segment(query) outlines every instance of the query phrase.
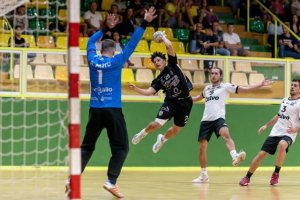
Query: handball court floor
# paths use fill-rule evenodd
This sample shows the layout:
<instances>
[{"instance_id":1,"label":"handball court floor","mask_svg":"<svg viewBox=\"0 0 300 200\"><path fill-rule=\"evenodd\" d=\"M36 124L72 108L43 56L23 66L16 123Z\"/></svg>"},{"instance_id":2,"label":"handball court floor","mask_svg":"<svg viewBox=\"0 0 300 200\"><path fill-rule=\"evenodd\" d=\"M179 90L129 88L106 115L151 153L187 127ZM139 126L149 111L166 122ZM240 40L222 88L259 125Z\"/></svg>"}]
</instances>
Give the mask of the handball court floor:
<instances>
[{"instance_id":1,"label":"handball court floor","mask_svg":"<svg viewBox=\"0 0 300 200\"><path fill-rule=\"evenodd\" d=\"M239 180L244 176L248 168L208 168L210 179L210 183L200 184L192 184L191 182L199 173L199 169L195 168L152 168L124 168L118 182L121 190L125 195L124 199L133 200L153 200L158 199L171 200L292 200L300 199L300 170L297 168L283 168L279 180L279 185L270 187L269 182L272 171L272 168L259 168L257 172L253 175L250 186L242 187L238 185ZM67 199L64 195L64 181L68 175L68 170L65 168L51 169L53 168L15 168L0 168L0 200L54 200ZM109 193L102 188L102 184L106 181L106 168L88 168L82 176L82 185L81 196L83 200L112 200L116 199Z\"/></svg>"}]
</instances>

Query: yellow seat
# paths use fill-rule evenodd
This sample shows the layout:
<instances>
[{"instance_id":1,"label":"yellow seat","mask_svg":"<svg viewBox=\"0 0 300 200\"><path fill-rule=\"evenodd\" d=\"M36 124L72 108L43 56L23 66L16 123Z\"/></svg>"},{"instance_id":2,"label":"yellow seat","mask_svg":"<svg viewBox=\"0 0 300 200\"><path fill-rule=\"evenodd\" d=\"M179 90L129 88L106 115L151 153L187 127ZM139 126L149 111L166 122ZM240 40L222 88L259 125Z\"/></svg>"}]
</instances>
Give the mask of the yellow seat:
<instances>
[{"instance_id":1,"label":"yellow seat","mask_svg":"<svg viewBox=\"0 0 300 200\"><path fill-rule=\"evenodd\" d=\"M87 46L87 43L89 38L87 37L80 37L79 41L80 45L80 49L82 50L86 50Z\"/></svg>"},{"instance_id":2,"label":"yellow seat","mask_svg":"<svg viewBox=\"0 0 300 200\"><path fill-rule=\"evenodd\" d=\"M111 7L111 4L114 2L111 0L102 0L101 5L101 10L110 11Z\"/></svg>"},{"instance_id":3,"label":"yellow seat","mask_svg":"<svg viewBox=\"0 0 300 200\"><path fill-rule=\"evenodd\" d=\"M64 55L62 54L52 54L48 53L47 55L46 53L46 63L52 65L64 65L67 63L64 60Z\"/></svg>"},{"instance_id":4,"label":"yellow seat","mask_svg":"<svg viewBox=\"0 0 300 200\"><path fill-rule=\"evenodd\" d=\"M137 69L136 74L136 82L139 83L146 84L150 84L154 78L154 76L152 70L148 69Z\"/></svg>"},{"instance_id":5,"label":"yellow seat","mask_svg":"<svg viewBox=\"0 0 300 200\"><path fill-rule=\"evenodd\" d=\"M153 52L161 52L166 54L167 52L166 47L164 43L159 43L152 41L151 40L150 47L150 51Z\"/></svg>"},{"instance_id":6,"label":"yellow seat","mask_svg":"<svg viewBox=\"0 0 300 200\"><path fill-rule=\"evenodd\" d=\"M199 68L198 63L196 59L189 59L184 58L180 60L182 61L181 62L180 67L181 65L182 69L187 70L198 70Z\"/></svg>"},{"instance_id":7,"label":"yellow seat","mask_svg":"<svg viewBox=\"0 0 300 200\"><path fill-rule=\"evenodd\" d=\"M10 37L10 34L6 33L0 33L0 46L3 47L8 47L8 41Z\"/></svg>"},{"instance_id":8,"label":"yellow seat","mask_svg":"<svg viewBox=\"0 0 300 200\"><path fill-rule=\"evenodd\" d=\"M205 80L205 75L203 70L199 70L201 71L195 71L193 77L193 81L194 85L199 85L197 86L204 84Z\"/></svg>"},{"instance_id":9,"label":"yellow seat","mask_svg":"<svg viewBox=\"0 0 300 200\"><path fill-rule=\"evenodd\" d=\"M59 66L56 66L55 73L55 79L59 81L67 82L68 80L68 70L67 66L63 65Z\"/></svg>"},{"instance_id":10,"label":"yellow seat","mask_svg":"<svg viewBox=\"0 0 300 200\"><path fill-rule=\"evenodd\" d=\"M45 64L45 58L44 54L40 53L37 53L35 58L34 59L30 64L36 65L41 64Z\"/></svg>"},{"instance_id":11,"label":"yellow seat","mask_svg":"<svg viewBox=\"0 0 300 200\"><path fill-rule=\"evenodd\" d=\"M36 65L35 69L35 73L34 78L38 80L54 80L54 77L52 67L49 65Z\"/></svg>"},{"instance_id":12,"label":"yellow seat","mask_svg":"<svg viewBox=\"0 0 300 200\"><path fill-rule=\"evenodd\" d=\"M108 14L108 12L106 11L99 11L102 17L103 21L105 20Z\"/></svg>"},{"instance_id":13,"label":"yellow seat","mask_svg":"<svg viewBox=\"0 0 300 200\"><path fill-rule=\"evenodd\" d=\"M6 24L4 23L6 23L4 19L2 17L0 20L0 30L1 32L5 30Z\"/></svg>"},{"instance_id":14,"label":"yellow seat","mask_svg":"<svg viewBox=\"0 0 300 200\"><path fill-rule=\"evenodd\" d=\"M300 64L296 63L293 63L292 66L292 73L300 74Z\"/></svg>"},{"instance_id":15,"label":"yellow seat","mask_svg":"<svg viewBox=\"0 0 300 200\"><path fill-rule=\"evenodd\" d=\"M172 41L172 45L174 49L174 51L178 54L185 54L185 50L184 45L182 42L178 41Z\"/></svg>"},{"instance_id":16,"label":"yellow seat","mask_svg":"<svg viewBox=\"0 0 300 200\"><path fill-rule=\"evenodd\" d=\"M155 31L156 30L152 27L146 27L145 31L143 35L143 39L144 39L149 41L153 39L153 35Z\"/></svg>"},{"instance_id":17,"label":"yellow seat","mask_svg":"<svg viewBox=\"0 0 300 200\"><path fill-rule=\"evenodd\" d=\"M171 28L160 27L159 26L158 31L164 31L166 35L169 40L177 40L177 38L174 38L174 36L173 32Z\"/></svg>"},{"instance_id":18,"label":"yellow seat","mask_svg":"<svg viewBox=\"0 0 300 200\"><path fill-rule=\"evenodd\" d=\"M58 36L57 39L56 43L56 47L62 49L67 49L67 45L68 47L67 42L67 37L65 36Z\"/></svg>"},{"instance_id":19,"label":"yellow seat","mask_svg":"<svg viewBox=\"0 0 300 200\"><path fill-rule=\"evenodd\" d=\"M219 60L219 62L218 60L216 66L222 69L224 69L224 65L225 65L223 60Z\"/></svg>"},{"instance_id":20,"label":"yellow seat","mask_svg":"<svg viewBox=\"0 0 300 200\"><path fill-rule=\"evenodd\" d=\"M17 64L14 66L13 78L15 79L19 79L20 77L20 66L21 65ZM33 79L33 73L31 65L27 65L26 70L26 78L27 80L32 79Z\"/></svg>"},{"instance_id":21,"label":"yellow seat","mask_svg":"<svg viewBox=\"0 0 300 200\"><path fill-rule=\"evenodd\" d=\"M251 63L249 62L235 62L235 70L238 72L254 73L256 73L256 71L253 71L251 65Z\"/></svg>"},{"instance_id":22,"label":"yellow seat","mask_svg":"<svg viewBox=\"0 0 300 200\"><path fill-rule=\"evenodd\" d=\"M249 76L249 85L255 85L259 84L264 80L265 80L264 74L260 73L251 73Z\"/></svg>"},{"instance_id":23,"label":"yellow seat","mask_svg":"<svg viewBox=\"0 0 300 200\"><path fill-rule=\"evenodd\" d=\"M55 48L55 45L54 41L53 36L38 36L37 46L40 48Z\"/></svg>"},{"instance_id":24,"label":"yellow seat","mask_svg":"<svg viewBox=\"0 0 300 200\"><path fill-rule=\"evenodd\" d=\"M21 37L25 39L26 43L29 43L29 47L32 48L36 48L37 47L36 44L34 35L22 35Z\"/></svg>"},{"instance_id":25,"label":"yellow seat","mask_svg":"<svg viewBox=\"0 0 300 200\"><path fill-rule=\"evenodd\" d=\"M87 59L86 55L81 55L80 58L80 65L83 66L87 65Z\"/></svg>"},{"instance_id":26,"label":"yellow seat","mask_svg":"<svg viewBox=\"0 0 300 200\"><path fill-rule=\"evenodd\" d=\"M196 17L198 14L198 8L199 10L198 6L193 5L190 9L190 13L192 17Z\"/></svg>"},{"instance_id":27,"label":"yellow seat","mask_svg":"<svg viewBox=\"0 0 300 200\"><path fill-rule=\"evenodd\" d=\"M134 66L130 66L130 68L135 68L133 69L139 68L143 68L142 59L141 57L132 56L128 59L131 61L132 64L133 62Z\"/></svg>"},{"instance_id":28,"label":"yellow seat","mask_svg":"<svg viewBox=\"0 0 300 200\"><path fill-rule=\"evenodd\" d=\"M122 71L122 79L121 79L123 84L127 84L127 82L135 82L133 70L130 68L123 68Z\"/></svg>"},{"instance_id":29,"label":"yellow seat","mask_svg":"<svg viewBox=\"0 0 300 200\"><path fill-rule=\"evenodd\" d=\"M88 82L90 81L90 77L89 68L87 67L80 67L80 72L79 70L80 79L79 77L80 82Z\"/></svg>"},{"instance_id":30,"label":"yellow seat","mask_svg":"<svg viewBox=\"0 0 300 200\"><path fill-rule=\"evenodd\" d=\"M146 40L140 40L138 44L135 49L135 52L149 52L149 48L148 43Z\"/></svg>"},{"instance_id":31,"label":"yellow seat","mask_svg":"<svg viewBox=\"0 0 300 200\"><path fill-rule=\"evenodd\" d=\"M194 80L192 78L192 76L191 71L187 70L183 70L183 72L190 81Z\"/></svg>"},{"instance_id":32,"label":"yellow seat","mask_svg":"<svg viewBox=\"0 0 300 200\"><path fill-rule=\"evenodd\" d=\"M248 85L248 81L246 73L242 72L233 72L231 75L231 83L237 85L243 86L247 86Z\"/></svg>"},{"instance_id":33,"label":"yellow seat","mask_svg":"<svg viewBox=\"0 0 300 200\"><path fill-rule=\"evenodd\" d=\"M154 64L151 60L151 58L144 58L143 61L143 66L150 69L155 70L156 68Z\"/></svg>"},{"instance_id":34,"label":"yellow seat","mask_svg":"<svg viewBox=\"0 0 300 200\"><path fill-rule=\"evenodd\" d=\"M65 9L60 9L58 12L58 19L62 21L67 21L67 10Z\"/></svg>"}]
</instances>

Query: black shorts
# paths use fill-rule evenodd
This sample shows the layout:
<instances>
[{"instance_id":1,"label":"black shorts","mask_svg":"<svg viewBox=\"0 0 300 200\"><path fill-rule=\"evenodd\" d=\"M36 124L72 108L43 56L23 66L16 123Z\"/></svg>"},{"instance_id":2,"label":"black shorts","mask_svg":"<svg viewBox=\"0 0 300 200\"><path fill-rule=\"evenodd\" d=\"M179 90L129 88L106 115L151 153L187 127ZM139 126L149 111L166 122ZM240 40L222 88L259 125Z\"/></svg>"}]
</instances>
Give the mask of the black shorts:
<instances>
[{"instance_id":1,"label":"black shorts","mask_svg":"<svg viewBox=\"0 0 300 200\"><path fill-rule=\"evenodd\" d=\"M204 60L204 69L211 70L213 68L214 62L213 60Z\"/></svg>"},{"instance_id":2,"label":"black shorts","mask_svg":"<svg viewBox=\"0 0 300 200\"><path fill-rule=\"evenodd\" d=\"M183 99L169 100L165 101L161 107L156 117L159 119L165 119L163 120L174 118L174 123L175 125L180 127L184 127L187 122L192 108L193 102L192 98L190 97L188 97Z\"/></svg>"},{"instance_id":3,"label":"black shorts","mask_svg":"<svg viewBox=\"0 0 300 200\"><path fill-rule=\"evenodd\" d=\"M261 150L266 152L272 155L274 155L277 149L277 147L280 141L283 140L287 142L288 144L288 148L287 146L286 152L288 152L288 149L292 143L293 142L291 138L288 136L271 137L269 136L265 141L261 149Z\"/></svg>"},{"instance_id":4,"label":"black shorts","mask_svg":"<svg viewBox=\"0 0 300 200\"><path fill-rule=\"evenodd\" d=\"M222 127L227 127L227 125L224 119L223 118L219 118L219 119L212 121L202 121L200 125L200 128L198 137L198 141L202 140L206 140L209 141L214 131L217 138L220 136L219 132Z\"/></svg>"},{"instance_id":5,"label":"black shorts","mask_svg":"<svg viewBox=\"0 0 300 200\"><path fill-rule=\"evenodd\" d=\"M93 150L95 147L96 142L101 133L103 129L106 129L110 144L111 145L129 149L128 148L128 136L126 124L123 113L121 108L89 108L89 117L82 145L87 146Z\"/></svg>"}]
</instances>

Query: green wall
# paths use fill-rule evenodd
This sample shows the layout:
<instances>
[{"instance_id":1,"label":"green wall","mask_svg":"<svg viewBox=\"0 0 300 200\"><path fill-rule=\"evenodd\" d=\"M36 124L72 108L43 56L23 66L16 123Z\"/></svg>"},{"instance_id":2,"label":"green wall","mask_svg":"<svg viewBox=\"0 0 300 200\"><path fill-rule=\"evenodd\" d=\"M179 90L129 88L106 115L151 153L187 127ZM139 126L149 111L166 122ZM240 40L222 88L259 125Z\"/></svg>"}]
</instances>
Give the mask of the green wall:
<instances>
[{"instance_id":1,"label":"green wall","mask_svg":"<svg viewBox=\"0 0 300 200\"><path fill-rule=\"evenodd\" d=\"M172 123L170 120L162 129L155 132L148 136L139 145L132 145L130 141L130 150L125 165L128 166L198 166L198 144L197 140L200 122L203 112L204 104L195 104L192 110L189 122L175 138L169 140L157 154L152 153L152 146L155 142L158 133L164 133ZM262 135L257 135L257 131L259 127L272 118L278 111L280 105L227 105L226 120L229 127L231 135L235 142L237 150L244 149L247 153L247 160L241 166L248 166L253 158L258 152L266 137L268 136L270 129L266 130ZM25 134L23 129L19 129L13 133L3 131L0 135L2 150L2 157L0 160L3 165L19 165L21 164L32 165L36 163L54 163L53 165L64 165L64 158L68 152L65 148L59 155L56 150L55 152L42 153L43 149L49 148L54 149L55 145L59 145L62 149L66 146L67 138L67 130L60 130L62 133L60 139L54 137L50 141L42 140L37 144L35 140L26 142L22 140L13 144L7 143L10 138L19 139L25 136L28 139L36 136L37 129L34 127L31 129L27 129ZM157 103L125 102L123 105L123 112L125 116L130 140L134 134L138 132L147 125L150 121L155 119L158 110L161 104ZM208 149L208 166L231 166L231 158L225 147L223 140L212 136ZM110 156L110 150L106 134L104 130L99 138L95 152L89 164L91 166L106 166ZM33 113L27 116L26 120L20 118L12 121L12 117L2 116L1 126L12 123L17 126L23 123L27 123L39 121L42 123L45 119L46 115L42 111L38 115ZM33 108L38 107L42 110L49 107L53 110L60 105L60 110L64 110L63 115L66 115L67 102L49 101L40 102L31 102L26 104L27 112L31 112ZM295 166L300 164L300 160L297 155L300 149L297 141L291 148L286 160L285 165ZM88 115L89 103L84 100L81 105L81 113L82 117L81 134L83 137ZM11 102L2 103L2 112L12 109L16 112L23 109L25 104L22 100L17 103L11 104ZM21 155L11 158L6 154L12 150L15 154L21 152L25 149L31 151L37 148L41 152L37 154L28 153L27 156ZM267 166L273 166L275 161L276 156L269 156L263 161L262 165ZM54 115L47 116L52 122L63 120L67 122L60 112L60 116ZM54 124L51 128L55 133L62 127L60 123ZM47 128L42 127L38 137L45 136ZM55 163L56 159L61 163Z\"/></svg>"},{"instance_id":2,"label":"green wall","mask_svg":"<svg viewBox=\"0 0 300 200\"><path fill-rule=\"evenodd\" d=\"M130 144L130 150L125 165L128 166L198 166L198 144L197 140L200 122L203 112L204 104L195 104L192 111L189 122L175 138L169 140L157 154L152 153L152 145L155 143L157 134L165 132L172 123L170 120L162 129L155 132L148 136L137 145ZM273 117L278 111L280 105L227 105L226 116L226 120L229 127L231 135L235 142L237 150L244 149L247 153L246 161L241 164L243 166L248 166L253 158L259 151L265 139L268 135L271 129L267 129L262 135L258 135L257 131L262 125ZM157 112L160 107L161 103L123 103L123 111L126 119L129 137L130 141L134 134L140 131L149 122L155 118ZM221 138L217 139L213 135L208 148L208 166L231 166L231 158L226 149L224 142ZM97 149L89 165L107 165L109 157L109 148L105 131L98 140ZM297 156L300 149L297 141L290 149L285 164L291 166L300 165L300 160ZM269 156L263 161L262 165L269 166L273 166L275 161L276 156ZM85 102L82 106L82 113L89 108ZM83 116L82 121L84 129L86 122L86 116Z\"/></svg>"}]
</instances>

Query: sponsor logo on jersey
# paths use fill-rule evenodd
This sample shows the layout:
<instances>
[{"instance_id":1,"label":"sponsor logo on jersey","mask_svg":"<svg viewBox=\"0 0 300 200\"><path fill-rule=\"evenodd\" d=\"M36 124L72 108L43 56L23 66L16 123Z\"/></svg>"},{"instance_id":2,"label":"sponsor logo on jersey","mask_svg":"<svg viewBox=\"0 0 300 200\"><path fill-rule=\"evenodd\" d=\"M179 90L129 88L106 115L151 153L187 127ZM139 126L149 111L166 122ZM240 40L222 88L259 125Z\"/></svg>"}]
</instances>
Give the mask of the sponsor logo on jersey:
<instances>
[{"instance_id":1,"label":"sponsor logo on jersey","mask_svg":"<svg viewBox=\"0 0 300 200\"><path fill-rule=\"evenodd\" d=\"M290 118L290 117L283 114L282 114L278 116L282 119L284 119L289 120Z\"/></svg>"},{"instance_id":2,"label":"sponsor logo on jersey","mask_svg":"<svg viewBox=\"0 0 300 200\"><path fill-rule=\"evenodd\" d=\"M110 87L103 87L105 88L97 87L99 88L96 88L93 90L99 94L104 93L110 93L114 90Z\"/></svg>"},{"instance_id":3,"label":"sponsor logo on jersey","mask_svg":"<svg viewBox=\"0 0 300 200\"><path fill-rule=\"evenodd\" d=\"M205 98L206 100L206 102L213 100L219 100L219 96L210 96Z\"/></svg>"}]
</instances>

